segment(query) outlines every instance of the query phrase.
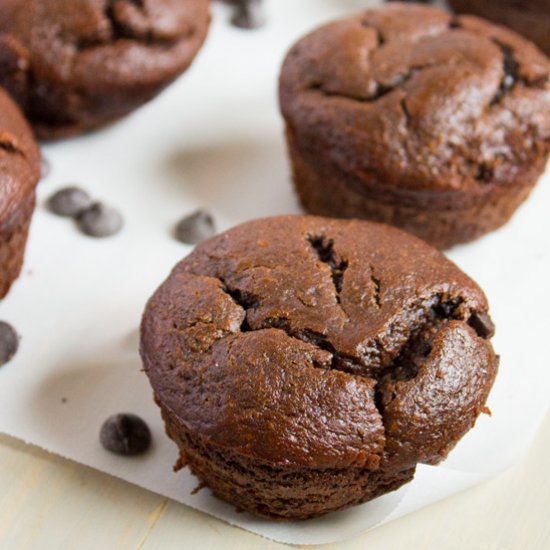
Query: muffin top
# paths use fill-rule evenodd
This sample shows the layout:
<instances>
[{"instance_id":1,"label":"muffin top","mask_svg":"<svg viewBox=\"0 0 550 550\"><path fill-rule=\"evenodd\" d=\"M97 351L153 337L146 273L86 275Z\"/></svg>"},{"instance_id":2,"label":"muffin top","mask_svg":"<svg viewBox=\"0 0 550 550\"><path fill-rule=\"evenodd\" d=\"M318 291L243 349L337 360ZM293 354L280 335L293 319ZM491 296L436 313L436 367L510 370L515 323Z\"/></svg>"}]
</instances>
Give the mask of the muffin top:
<instances>
[{"instance_id":1,"label":"muffin top","mask_svg":"<svg viewBox=\"0 0 550 550\"><path fill-rule=\"evenodd\" d=\"M143 316L141 350L144 366L159 402L189 430L221 449L234 451L271 466L290 468L406 468L420 461L434 463L442 459L471 425L483 407L496 371L496 359L489 341L493 328L487 313L487 302L480 288L445 257L425 243L394 228L363 221L346 221L304 216L288 216L252 221L205 242L180 263L151 299Z\"/></svg>"},{"instance_id":2,"label":"muffin top","mask_svg":"<svg viewBox=\"0 0 550 550\"><path fill-rule=\"evenodd\" d=\"M39 150L28 125L19 109L7 95L0 88L0 225L6 224L28 196L33 193L40 176L41 166Z\"/></svg>"},{"instance_id":3,"label":"muffin top","mask_svg":"<svg viewBox=\"0 0 550 550\"><path fill-rule=\"evenodd\" d=\"M437 191L440 198L487 192L496 185L513 185L518 173L530 170L535 160L540 165L550 151L550 61L532 44L511 31L471 16L454 17L434 7L394 3L384 7L367 11L354 17L325 25L298 42L289 52L283 67L280 85L281 105L290 133L297 137L298 145L315 152L319 147L328 159L346 173L355 176L374 193Z\"/></svg>"},{"instance_id":4,"label":"muffin top","mask_svg":"<svg viewBox=\"0 0 550 550\"><path fill-rule=\"evenodd\" d=\"M110 89L118 87L140 87L144 89L173 78L188 66L204 40L209 22L209 0L3 0L0 22L0 79L34 120L45 119L44 123L62 122L64 118L71 120L71 113L79 113L79 98L81 94L108 94ZM57 112L56 92L60 88L73 91L64 102L65 113Z\"/></svg>"}]
</instances>

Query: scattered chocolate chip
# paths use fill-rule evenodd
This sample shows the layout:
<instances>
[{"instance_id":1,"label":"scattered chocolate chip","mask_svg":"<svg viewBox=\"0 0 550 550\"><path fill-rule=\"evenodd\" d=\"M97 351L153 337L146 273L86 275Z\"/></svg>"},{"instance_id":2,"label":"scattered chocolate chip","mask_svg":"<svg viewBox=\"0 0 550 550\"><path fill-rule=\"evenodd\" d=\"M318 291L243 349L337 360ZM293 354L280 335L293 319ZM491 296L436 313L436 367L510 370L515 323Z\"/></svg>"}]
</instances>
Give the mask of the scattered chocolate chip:
<instances>
[{"instance_id":1,"label":"scattered chocolate chip","mask_svg":"<svg viewBox=\"0 0 550 550\"><path fill-rule=\"evenodd\" d=\"M490 317L488 313L484 312L475 312L469 317L468 323L476 332L480 337L487 339L491 338L495 333L495 326Z\"/></svg>"},{"instance_id":2,"label":"scattered chocolate chip","mask_svg":"<svg viewBox=\"0 0 550 550\"><path fill-rule=\"evenodd\" d=\"M144 452L150 447L151 441L151 433L149 428L145 422L137 415L120 413L112 416L107 419L102 426L100 433L100 442L105 449L116 454L130 456L140 454Z\"/></svg>"},{"instance_id":3,"label":"scattered chocolate chip","mask_svg":"<svg viewBox=\"0 0 550 550\"><path fill-rule=\"evenodd\" d=\"M174 234L177 240L178 240L185 244L195 245L214 236L216 231L214 222L212 216L208 213L202 210L198 210L192 214L185 217L176 225Z\"/></svg>"},{"instance_id":4,"label":"scattered chocolate chip","mask_svg":"<svg viewBox=\"0 0 550 550\"><path fill-rule=\"evenodd\" d=\"M17 352L19 345L19 338L17 333L11 325L3 321L0 321L0 366L2 366L9 362Z\"/></svg>"},{"instance_id":5,"label":"scattered chocolate chip","mask_svg":"<svg viewBox=\"0 0 550 550\"><path fill-rule=\"evenodd\" d=\"M123 220L121 215L117 210L102 203L96 202L77 216L77 222L80 229L83 233L91 237L102 238L112 236L119 232L123 225Z\"/></svg>"},{"instance_id":6,"label":"scattered chocolate chip","mask_svg":"<svg viewBox=\"0 0 550 550\"><path fill-rule=\"evenodd\" d=\"M252 30L262 27L265 23L265 17L261 0L239 0L241 1L232 2L235 6L235 10L230 22L235 26L243 29Z\"/></svg>"},{"instance_id":7,"label":"scattered chocolate chip","mask_svg":"<svg viewBox=\"0 0 550 550\"><path fill-rule=\"evenodd\" d=\"M75 219L80 230L86 235L99 238L108 237L114 235L120 231L123 225L123 219L119 211L100 202L93 202L88 193L82 189L75 186L71 186L60 190L53 194L48 201L48 206L49 210L59 216L70 217Z\"/></svg>"},{"instance_id":8,"label":"scattered chocolate chip","mask_svg":"<svg viewBox=\"0 0 550 550\"><path fill-rule=\"evenodd\" d=\"M48 207L51 212L57 215L67 217L75 217L92 205L92 200L87 192L77 187L71 186L57 191L48 199Z\"/></svg>"}]
</instances>

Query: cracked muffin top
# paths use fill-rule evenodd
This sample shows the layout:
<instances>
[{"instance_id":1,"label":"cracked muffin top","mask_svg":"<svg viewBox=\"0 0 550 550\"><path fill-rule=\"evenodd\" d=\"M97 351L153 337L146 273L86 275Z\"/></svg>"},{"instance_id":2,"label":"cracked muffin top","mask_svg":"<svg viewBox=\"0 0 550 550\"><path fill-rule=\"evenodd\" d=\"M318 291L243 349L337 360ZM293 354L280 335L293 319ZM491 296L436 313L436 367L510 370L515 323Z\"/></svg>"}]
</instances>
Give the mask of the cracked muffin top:
<instances>
[{"instance_id":1,"label":"cracked muffin top","mask_svg":"<svg viewBox=\"0 0 550 550\"><path fill-rule=\"evenodd\" d=\"M39 129L45 128L70 133L74 126L94 127L149 99L188 67L204 40L209 22L209 0L3 0L0 22L0 84L9 90Z\"/></svg>"},{"instance_id":2,"label":"cracked muffin top","mask_svg":"<svg viewBox=\"0 0 550 550\"><path fill-rule=\"evenodd\" d=\"M290 50L283 67L280 86L281 107L291 133L300 136L300 143L314 151L320 149L341 169L359 176L365 185L374 184L373 192L389 193L398 189L403 196L412 191L437 191L441 198L486 192L496 185L513 184L517 174L530 169L534 161L547 156L550 149L550 61L532 44L515 33L471 16L454 17L434 7L396 3L326 25L308 35Z\"/></svg>"},{"instance_id":3,"label":"cracked muffin top","mask_svg":"<svg viewBox=\"0 0 550 550\"><path fill-rule=\"evenodd\" d=\"M304 216L285 216L249 222L203 243L178 265L148 303L142 322L141 354L158 401L189 430L218 448L239 452L266 465L289 468L358 468L400 470L420 462L438 463L473 424L484 406L498 366L489 338L494 334L485 296L478 286L440 253L418 239L393 228L364 221L346 221Z\"/></svg>"},{"instance_id":4,"label":"cracked muffin top","mask_svg":"<svg viewBox=\"0 0 550 550\"><path fill-rule=\"evenodd\" d=\"M32 132L19 109L8 96L0 88L0 226L10 221L11 216L15 214L23 201L33 193L40 176L40 154L36 143L33 137Z\"/></svg>"}]
</instances>

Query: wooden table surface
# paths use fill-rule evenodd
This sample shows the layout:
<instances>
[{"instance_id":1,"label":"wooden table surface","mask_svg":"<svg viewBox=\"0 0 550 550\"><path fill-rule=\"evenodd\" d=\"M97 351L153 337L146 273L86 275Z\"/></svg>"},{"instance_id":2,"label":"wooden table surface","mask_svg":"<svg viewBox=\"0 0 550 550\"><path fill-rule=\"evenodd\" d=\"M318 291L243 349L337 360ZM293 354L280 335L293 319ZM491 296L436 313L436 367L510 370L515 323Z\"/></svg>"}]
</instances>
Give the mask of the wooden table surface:
<instances>
[{"instance_id":1,"label":"wooden table surface","mask_svg":"<svg viewBox=\"0 0 550 550\"><path fill-rule=\"evenodd\" d=\"M179 549L270 550L287 546L266 540L135 486L55 456L6 436L0 436L0 550L37 549L102 549ZM550 453L550 415L539 433L535 443L521 463L511 470L481 485L347 542L323 547L337 549L399 550L434 549L488 550L513 549L550 550L550 478L548 464Z\"/></svg>"}]
</instances>

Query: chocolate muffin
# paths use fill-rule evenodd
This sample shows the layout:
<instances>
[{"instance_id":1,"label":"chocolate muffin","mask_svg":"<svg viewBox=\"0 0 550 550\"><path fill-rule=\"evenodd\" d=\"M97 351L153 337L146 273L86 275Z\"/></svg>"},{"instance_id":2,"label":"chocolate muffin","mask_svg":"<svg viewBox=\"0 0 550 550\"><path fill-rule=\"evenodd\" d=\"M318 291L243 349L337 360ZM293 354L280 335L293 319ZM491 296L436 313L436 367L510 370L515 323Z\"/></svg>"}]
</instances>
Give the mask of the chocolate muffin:
<instances>
[{"instance_id":1,"label":"chocolate muffin","mask_svg":"<svg viewBox=\"0 0 550 550\"><path fill-rule=\"evenodd\" d=\"M451 7L457 12L471 14L483 17L511 28L536 43L546 54L550 56L550 0L450 0Z\"/></svg>"},{"instance_id":2,"label":"chocolate muffin","mask_svg":"<svg viewBox=\"0 0 550 550\"><path fill-rule=\"evenodd\" d=\"M19 109L4 92L0 89L0 299L5 296L14 280L18 277L21 269L28 232L35 203L35 189L40 176L40 154L29 127Z\"/></svg>"},{"instance_id":3,"label":"chocolate muffin","mask_svg":"<svg viewBox=\"0 0 550 550\"><path fill-rule=\"evenodd\" d=\"M470 241L504 224L527 196L545 167L550 149L550 62L535 46L510 31L471 16L455 17L431 6L395 3L326 25L307 36L291 49L281 71L280 94L296 188L303 207L311 213L348 218L366 218L396 225L419 236L441 249Z\"/></svg>"},{"instance_id":4,"label":"chocolate muffin","mask_svg":"<svg viewBox=\"0 0 550 550\"><path fill-rule=\"evenodd\" d=\"M41 138L55 138L76 134L101 126L127 114L152 98L188 68L206 37L209 21L209 0L3 0L0 22L0 82L17 100Z\"/></svg>"},{"instance_id":5,"label":"chocolate muffin","mask_svg":"<svg viewBox=\"0 0 550 550\"><path fill-rule=\"evenodd\" d=\"M417 463L438 464L473 425L484 407L497 370L497 360L489 340L493 333L487 302L479 287L438 251L416 238L391 227L364 221L337 220L305 216L286 216L249 222L203 243L179 265L149 301L142 320L141 355L170 436L179 446L181 461L219 497L257 515L279 519L305 519L364 502L396 489L413 478Z\"/></svg>"}]
</instances>

